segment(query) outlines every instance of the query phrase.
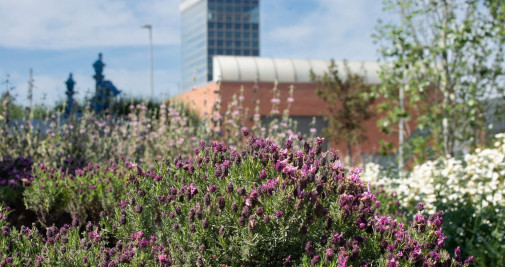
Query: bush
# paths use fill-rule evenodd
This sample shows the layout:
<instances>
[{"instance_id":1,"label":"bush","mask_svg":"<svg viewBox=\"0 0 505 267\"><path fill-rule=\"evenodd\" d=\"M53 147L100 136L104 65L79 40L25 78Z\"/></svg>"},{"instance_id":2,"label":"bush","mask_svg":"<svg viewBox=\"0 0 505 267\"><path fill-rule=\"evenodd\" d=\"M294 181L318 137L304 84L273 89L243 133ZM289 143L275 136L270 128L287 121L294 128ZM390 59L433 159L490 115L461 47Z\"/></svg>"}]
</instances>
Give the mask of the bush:
<instances>
[{"instance_id":1,"label":"bush","mask_svg":"<svg viewBox=\"0 0 505 267\"><path fill-rule=\"evenodd\" d=\"M452 258L444 249L446 236L442 232L442 212L437 212L429 216L417 214L411 224L382 214L381 204L374 194L360 179L360 169L345 170L333 151L321 153L323 139L318 139L313 145L299 140L300 151L293 148L293 141L286 141L284 148L268 140L251 137L243 150L217 143L206 145L202 140L192 156L186 159L180 156L167 160L158 160L152 170L133 164L123 164L112 167L90 165L86 171L76 171L75 181L69 181L71 174L38 166L31 191L26 193L28 207L36 207L37 203L45 203L52 197L68 204L78 197L93 200L77 204L87 207L102 201L117 200L113 207L99 213L99 221L89 222L82 229L77 218L61 227L51 226L39 231L36 227L10 227L5 221L6 210L0 210L3 218L0 223L3 232L0 240L1 262L10 264L75 266L86 265L115 266L123 264L158 266L181 265L277 266L281 265L356 266L462 266L472 262L472 257L463 262L460 249L456 249ZM108 194L107 181L118 186ZM72 195L78 188L82 189L81 196ZM33 197L39 186L41 194ZM90 184L97 187L88 191Z\"/></svg>"},{"instance_id":2,"label":"bush","mask_svg":"<svg viewBox=\"0 0 505 267\"><path fill-rule=\"evenodd\" d=\"M450 250L460 245L465 252L476 256L477 264L481 266L505 266L505 138L505 134L498 134L493 148L481 149L476 149L473 153L465 155L463 159L451 158L441 158L435 161L429 161L421 165L414 167L412 172L402 179L391 177L385 174L385 170L374 164L366 165L365 178L375 184L382 184L387 191L396 192L402 200L402 206L409 209L413 212L418 201L424 201L425 206L429 211L444 210L444 233L448 235L447 244Z\"/></svg>"}]
</instances>

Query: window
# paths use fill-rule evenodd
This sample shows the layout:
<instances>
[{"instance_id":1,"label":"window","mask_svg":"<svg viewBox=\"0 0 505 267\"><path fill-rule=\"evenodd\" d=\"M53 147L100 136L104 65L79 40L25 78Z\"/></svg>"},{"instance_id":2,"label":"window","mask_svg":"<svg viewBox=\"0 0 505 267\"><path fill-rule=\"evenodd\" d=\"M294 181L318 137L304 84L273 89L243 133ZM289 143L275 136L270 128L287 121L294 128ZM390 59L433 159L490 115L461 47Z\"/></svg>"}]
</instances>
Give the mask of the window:
<instances>
[{"instance_id":1,"label":"window","mask_svg":"<svg viewBox=\"0 0 505 267\"><path fill-rule=\"evenodd\" d=\"M241 45L241 41L235 41L235 47L240 47Z\"/></svg>"},{"instance_id":2,"label":"window","mask_svg":"<svg viewBox=\"0 0 505 267\"><path fill-rule=\"evenodd\" d=\"M255 23L259 23L259 11L258 6L256 6L250 11L251 17L250 21Z\"/></svg>"},{"instance_id":3,"label":"window","mask_svg":"<svg viewBox=\"0 0 505 267\"><path fill-rule=\"evenodd\" d=\"M259 24L255 23L253 24L252 25L252 29L254 30L258 30L259 28Z\"/></svg>"}]
</instances>

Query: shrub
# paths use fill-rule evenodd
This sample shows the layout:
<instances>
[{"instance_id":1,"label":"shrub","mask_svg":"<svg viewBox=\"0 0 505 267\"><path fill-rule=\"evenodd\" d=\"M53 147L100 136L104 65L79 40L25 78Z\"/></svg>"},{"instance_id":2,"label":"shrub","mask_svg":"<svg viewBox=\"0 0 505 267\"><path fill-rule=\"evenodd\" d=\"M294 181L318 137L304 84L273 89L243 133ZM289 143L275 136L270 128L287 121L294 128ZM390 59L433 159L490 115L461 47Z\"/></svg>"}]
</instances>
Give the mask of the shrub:
<instances>
[{"instance_id":1,"label":"shrub","mask_svg":"<svg viewBox=\"0 0 505 267\"><path fill-rule=\"evenodd\" d=\"M354 168L346 171L333 151L321 153L323 138L312 144L302 141L298 144L303 150L293 149L291 141L282 147L268 140L251 137L243 150L217 143L206 144L202 141L192 157L185 159L179 156L171 159L157 161L153 170L130 164L121 165L116 168L94 167L87 171L95 174L87 178L97 184L110 176L118 186L118 194L104 195L102 199L118 199L111 211L99 212L100 222L87 222L82 232L75 217L72 225L51 226L41 231L34 227L17 229L0 220L3 232L0 240L1 262L17 265L60 265L65 266L86 265L115 266L123 263L154 266L181 265L221 265L238 266L267 265L391 266L420 266L424 265L459 266L471 264L472 257L463 262L460 249L456 249L452 258L444 249L446 236L442 232L442 212L437 212L429 216L419 213L410 224L380 213L382 205L371 190L360 179L360 169ZM61 172L53 171L51 182L41 181L52 184L55 191L39 197L40 202L46 197L60 195L74 185L85 183L84 178L76 178L77 183L61 181ZM44 177L51 174L51 169L38 168L36 177ZM96 190L82 193L92 195ZM3 217L8 211L1 209Z\"/></svg>"},{"instance_id":2,"label":"shrub","mask_svg":"<svg viewBox=\"0 0 505 267\"><path fill-rule=\"evenodd\" d=\"M365 169L365 180L369 180L374 184L383 184L385 189L398 194L403 206L413 211L418 201L424 201L425 208L430 211L439 210L444 210L444 233L448 235L447 244L449 249L461 245L464 251L476 256L477 264L483 266L505 266L505 260L505 141L505 134L498 134L493 148L477 149L472 153L466 155L461 159L449 157L427 162L414 168L412 172L402 179L394 178L384 174L385 170L374 164L367 165Z\"/></svg>"}]
</instances>

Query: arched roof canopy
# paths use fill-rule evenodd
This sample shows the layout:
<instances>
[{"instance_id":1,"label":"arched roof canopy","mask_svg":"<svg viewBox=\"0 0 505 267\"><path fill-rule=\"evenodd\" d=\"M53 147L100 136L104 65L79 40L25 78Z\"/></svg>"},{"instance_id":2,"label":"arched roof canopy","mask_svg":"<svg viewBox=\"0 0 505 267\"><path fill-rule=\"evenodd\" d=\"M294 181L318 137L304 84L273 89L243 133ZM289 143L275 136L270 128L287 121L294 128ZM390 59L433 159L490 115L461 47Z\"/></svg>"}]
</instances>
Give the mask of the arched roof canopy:
<instances>
[{"instance_id":1,"label":"arched roof canopy","mask_svg":"<svg viewBox=\"0 0 505 267\"><path fill-rule=\"evenodd\" d=\"M238 56L213 56L213 81L263 82L273 82L277 80L280 83L311 83L310 74L311 69L317 76L322 75L327 72L330 61L326 60L289 59L258 57ZM364 61L348 61L348 66L351 72L360 74L365 76L365 82L372 84L379 84L380 80L377 73L380 67L378 62ZM344 67L343 61L335 61L338 69L343 78L346 73Z\"/></svg>"}]
</instances>

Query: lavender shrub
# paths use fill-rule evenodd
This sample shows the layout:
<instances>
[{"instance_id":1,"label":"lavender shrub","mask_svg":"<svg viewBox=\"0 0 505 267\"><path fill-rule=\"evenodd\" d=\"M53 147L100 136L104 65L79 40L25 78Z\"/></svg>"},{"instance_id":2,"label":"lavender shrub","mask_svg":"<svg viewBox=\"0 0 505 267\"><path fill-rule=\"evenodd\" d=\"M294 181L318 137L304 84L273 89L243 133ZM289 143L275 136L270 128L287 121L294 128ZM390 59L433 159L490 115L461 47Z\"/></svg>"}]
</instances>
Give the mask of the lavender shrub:
<instances>
[{"instance_id":1,"label":"lavender shrub","mask_svg":"<svg viewBox=\"0 0 505 267\"><path fill-rule=\"evenodd\" d=\"M207 266L255 266L260 265L281 266L468 266L474 258L462 259L460 247L450 253L444 249L446 237L442 231L443 220L441 211L430 214L421 211L408 223L383 213L382 205L369 187L362 182L359 168L344 169L333 150L322 154L321 149L324 139L319 139L313 144L293 140L302 150L294 149L291 143L280 146L267 139L250 137L245 148L241 150L215 142L208 144L202 141L192 157L185 159L181 157L158 161L154 169L141 168L137 165L121 165L115 171L95 175L120 180L124 189L103 199L117 199L112 210L101 212L99 223L88 222L80 233L78 221L61 227L51 226L41 231L34 227L11 228L4 220L0 221L3 232L0 239L1 263L15 265L114 266L125 264L155 266L186 265ZM2 210L3 217L8 211Z\"/></svg>"}]
</instances>

